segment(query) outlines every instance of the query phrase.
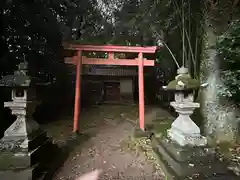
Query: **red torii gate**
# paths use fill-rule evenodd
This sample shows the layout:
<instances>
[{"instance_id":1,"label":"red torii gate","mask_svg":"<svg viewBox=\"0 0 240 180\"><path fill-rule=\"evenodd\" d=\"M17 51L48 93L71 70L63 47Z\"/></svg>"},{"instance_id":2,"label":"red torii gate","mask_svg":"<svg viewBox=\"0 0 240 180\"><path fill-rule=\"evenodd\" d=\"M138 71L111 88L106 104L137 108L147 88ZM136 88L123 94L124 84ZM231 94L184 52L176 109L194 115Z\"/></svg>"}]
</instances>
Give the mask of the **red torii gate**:
<instances>
[{"instance_id":1,"label":"red torii gate","mask_svg":"<svg viewBox=\"0 0 240 180\"><path fill-rule=\"evenodd\" d=\"M74 51L74 52L70 57L65 55L65 63L73 64L76 65L76 77L75 98L74 115L73 132L78 132L78 121L80 113L80 82L81 78L80 77L81 66L85 64L92 65L109 65L132 66L138 66L139 98L139 120L140 128L145 132L144 123L144 71L144 66L154 66L154 60L148 60L145 58L143 58L143 53L152 54L156 52L157 48L156 46L148 47L124 46L118 46L106 45L102 46L92 45L65 44L64 44L63 45L65 50ZM84 52L104 52L108 53L108 58L89 58L81 55ZM122 59L114 58L114 53L138 53L138 58L134 59Z\"/></svg>"}]
</instances>

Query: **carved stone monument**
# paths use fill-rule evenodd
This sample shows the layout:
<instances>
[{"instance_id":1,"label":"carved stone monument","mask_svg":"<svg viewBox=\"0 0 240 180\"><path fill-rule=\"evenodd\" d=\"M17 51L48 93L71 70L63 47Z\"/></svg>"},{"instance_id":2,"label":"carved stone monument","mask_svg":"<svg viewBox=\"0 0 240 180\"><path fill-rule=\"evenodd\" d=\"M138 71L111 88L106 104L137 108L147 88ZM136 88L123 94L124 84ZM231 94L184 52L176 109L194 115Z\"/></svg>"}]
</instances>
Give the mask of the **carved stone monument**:
<instances>
[{"instance_id":1,"label":"carved stone monument","mask_svg":"<svg viewBox=\"0 0 240 180\"><path fill-rule=\"evenodd\" d=\"M16 116L16 119L12 125L5 131L4 136L0 141L0 179L7 180L29 180L36 179L40 177L44 177L47 173L49 169L49 163L52 158L57 151L57 146L52 143L51 139L47 137L45 132L41 130L37 122L33 118L32 116L38 103L36 100L35 92L32 88L32 84L33 82L27 74L27 63L20 63L17 71L14 72L14 75L9 75L4 77L0 82L1 86L7 86L12 88L12 101L4 103L4 106L10 108L12 112L12 114Z\"/></svg>"},{"instance_id":2,"label":"carved stone monument","mask_svg":"<svg viewBox=\"0 0 240 180\"><path fill-rule=\"evenodd\" d=\"M153 146L157 155L161 160L161 165L168 179L177 180L198 179L200 180L209 179L213 180L214 179L222 178L223 174L226 174L227 170L223 162L220 163L216 157L214 149L207 146L207 139L200 134L200 129L192 120L190 116L196 108L200 108L200 104L194 102L193 93L194 89L200 88L200 85L197 80L191 78L189 74L187 68L180 68L178 71L178 76L165 87L168 90L173 90L175 94L175 101L170 103L170 104L175 110L179 115L172 124L170 129L167 132L167 137L159 138L153 136Z\"/></svg>"}]
</instances>

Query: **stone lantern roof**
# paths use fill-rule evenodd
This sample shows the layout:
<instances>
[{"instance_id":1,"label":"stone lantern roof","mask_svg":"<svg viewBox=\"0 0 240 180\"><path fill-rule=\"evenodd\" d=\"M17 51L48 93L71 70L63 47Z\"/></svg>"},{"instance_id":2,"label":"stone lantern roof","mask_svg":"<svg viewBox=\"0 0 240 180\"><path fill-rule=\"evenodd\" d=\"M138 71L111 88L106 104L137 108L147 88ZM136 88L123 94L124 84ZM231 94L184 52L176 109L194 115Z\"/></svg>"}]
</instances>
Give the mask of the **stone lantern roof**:
<instances>
[{"instance_id":1,"label":"stone lantern roof","mask_svg":"<svg viewBox=\"0 0 240 180\"><path fill-rule=\"evenodd\" d=\"M175 80L170 81L167 86L166 89L166 90L170 90L185 91L197 89L200 87L200 82L197 80L192 78L188 72L187 68L183 68L183 67L178 70L178 74L175 78Z\"/></svg>"},{"instance_id":2,"label":"stone lantern roof","mask_svg":"<svg viewBox=\"0 0 240 180\"><path fill-rule=\"evenodd\" d=\"M1 86L8 87L29 87L32 81L34 81L34 84L39 85L48 85L49 83L50 82L45 82L41 79L35 77L31 77L27 75L27 70L28 66L26 62L25 62L18 64L18 70L14 71L14 74L10 75L3 76L3 77L0 81L0 88Z\"/></svg>"},{"instance_id":3,"label":"stone lantern roof","mask_svg":"<svg viewBox=\"0 0 240 180\"><path fill-rule=\"evenodd\" d=\"M7 75L3 77L0 81L0 86L15 87L26 87L30 86L31 79L30 78L27 74L27 66L28 68L27 62L23 62L18 65L18 70L14 71L14 74L12 75Z\"/></svg>"},{"instance_id":4,"label":"stone lantern roof","mask_svg":"<svg viewBox=\"0 0 240 180\"><path fill-rule=\"evenodd\" d=\"M23 75L17 75L13 74L15 75L7 75L3 77L0 81L0 86L15 87L26 87L30 86L30 84L31 80L29 76Z\"/></svg>"}]
</instances>

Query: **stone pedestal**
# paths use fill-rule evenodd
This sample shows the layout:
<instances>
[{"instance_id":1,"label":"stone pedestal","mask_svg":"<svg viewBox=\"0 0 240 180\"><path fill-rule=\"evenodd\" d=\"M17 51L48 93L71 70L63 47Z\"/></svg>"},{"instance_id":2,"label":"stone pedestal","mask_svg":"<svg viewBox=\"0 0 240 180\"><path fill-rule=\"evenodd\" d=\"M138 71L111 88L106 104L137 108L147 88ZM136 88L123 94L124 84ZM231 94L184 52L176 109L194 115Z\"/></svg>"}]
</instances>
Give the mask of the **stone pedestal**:
<instances>
[{"instance_id":1,"label":"stone pedestal","mask_svg":"<svg viewBox=\"0 0 240 180\"><path fill-rule=\"evenodd\" d=\"M231 172L227 170L227 163L223 162L219 162L215 155L214 150L208 147L199 147L181 146L175 142L174 142L169 139L161 139L153 137L152 141L154 150L158 158L161 167L168 180L198 180L233 180L238 179Z\"/></svg>"},{"instance_id":2,"label":"stone pedestal","mask_svg":"<svg viewBox=\"0 0 240 180\"><path fill-rule=\"evenodd\" d=\"M32 119L31 116L36 104L31 101L30 102L25 99L15 99L11 102L6 102L4 105L12 110L12 114L16 115L17 117L16 121L5 131L4 136L0 141L0 179L7 180L31 180L36 179L41 177L43 179L50 171L54 166L53 161L56 156L60 152L57 146L53 144L51 139L47 137L45 132L41 130L37 122ZM29 116L25 115L29 112ZM29 106L32 109L28 109Z\"/></svg>"},{"instance_id":3,"label":"stone pedestal","mask_svg":"<svg viewBox=\"0 0 240 180\"><path fill-rule=\"evenodd\" d=\"M39 131L32 135L27 138L23 139L14 140L14 138L8 139L3 138L0 142L1 149L0 154L0 175L1 179L12 180L31 180L35 179L42 178L47 175L54 164L52 164L55 156L60 152L57 146L53 144L51 140L47 137L45 132L39 130Z\"/></svg>"},{"instance_id":4,"label":"stone pedestal","mask_svg":"<svg viewBox=\"0 0 240 180\"><path fill-rule=\"evenodd\" d=\"M200 107L200 103L194 103L193 100L193 96L194 95L190 94L186 97L185 98L183 93L180 92L175 94L175 102L171 102L170 104L175 110L179 115L176 119L172 124L170 129L168 130L168 134L169 138L177 143L181 146L187 146L185 145L196 146L204 146L208 143L206 137L201 136L200 132L200 128L194 123L190 117L190 116L193 112L195 109Z\"/></svg>"},{"instance_id":5,"label":"stone pedestal","mask_svg":"<svg viewBox=\"0 0 240 180\"><path fill-rule=\"evenodd\" d=\"M199 107L199 103L185 102L186 103L171 102L171 106L173 106L175 110L180 114L172 124L171 127L172 128L168 130L168 136L169 136L171 140L176 141L179 145L183 146L187 145L198 146L205 146L207 143L207 139L200 134L200 128L191 120L190 116L193 112L194 109Z\"/></svg>"}]
</instances>

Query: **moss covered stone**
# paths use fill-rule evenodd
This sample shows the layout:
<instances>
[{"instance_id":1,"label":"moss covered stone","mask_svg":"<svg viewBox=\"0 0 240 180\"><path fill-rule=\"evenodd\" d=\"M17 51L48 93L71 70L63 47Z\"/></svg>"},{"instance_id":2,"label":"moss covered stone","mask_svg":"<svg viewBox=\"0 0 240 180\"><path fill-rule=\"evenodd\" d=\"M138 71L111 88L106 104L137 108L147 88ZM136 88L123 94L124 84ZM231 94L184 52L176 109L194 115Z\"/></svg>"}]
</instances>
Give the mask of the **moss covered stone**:
<instances>
[{"instance_id":1,"label":"moss covered stone","mask_svg":"<svg viewBox=\"0 0 240 180\"><path fill-rule=\"evenodd\" d=\"M181 90L196 89L200 87L200 82L198 80L191 78L192 77L188 74L182 74L178 75L175 79L176 80L171 81L167 86L167 90Z\"/></svg>"},{"instance_id":2,"label":"moss covered stone","mask_svg":"<svg viewBox=\"0 0 240 180\"><path fill-rule=\"evenodd\" d=\"M154 132L155 136L159 138L160 137L167 137L167 130L171 128L172 121L171 121L167 119L167 120L164 121L155 125L154 130Z\"/></svg>"}]
</instances>

